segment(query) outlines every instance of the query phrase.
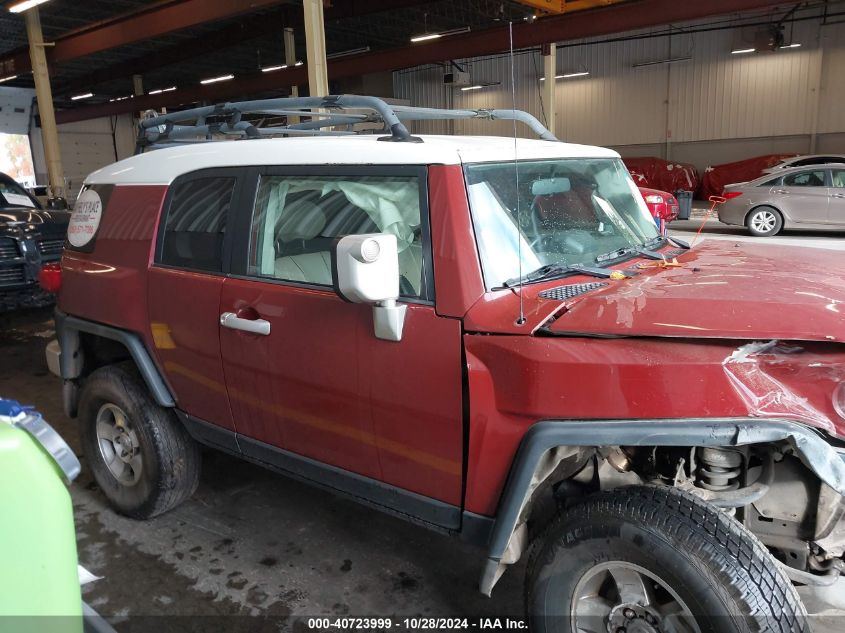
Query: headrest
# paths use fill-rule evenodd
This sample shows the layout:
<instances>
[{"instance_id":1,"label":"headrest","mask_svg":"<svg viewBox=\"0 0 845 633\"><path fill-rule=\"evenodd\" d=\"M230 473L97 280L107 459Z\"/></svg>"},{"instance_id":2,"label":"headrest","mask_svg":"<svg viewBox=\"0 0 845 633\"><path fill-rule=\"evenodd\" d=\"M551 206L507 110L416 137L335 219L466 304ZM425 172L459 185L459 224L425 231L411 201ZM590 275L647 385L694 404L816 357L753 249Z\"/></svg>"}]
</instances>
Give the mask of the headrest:
<instances>
[{"instance_id":1,"label":"headrest","mask_svg":"<svg viewBox=\"0 0 845 633\"><path fill-rule=\"evenodd\" d=\"M301 200L286 205L276 227L276 235L278 240L285 242L296 240L310 240L319 236L327 224L327 220L323 211L315 204L306 200Z\"/></svg>"}]
</instances>

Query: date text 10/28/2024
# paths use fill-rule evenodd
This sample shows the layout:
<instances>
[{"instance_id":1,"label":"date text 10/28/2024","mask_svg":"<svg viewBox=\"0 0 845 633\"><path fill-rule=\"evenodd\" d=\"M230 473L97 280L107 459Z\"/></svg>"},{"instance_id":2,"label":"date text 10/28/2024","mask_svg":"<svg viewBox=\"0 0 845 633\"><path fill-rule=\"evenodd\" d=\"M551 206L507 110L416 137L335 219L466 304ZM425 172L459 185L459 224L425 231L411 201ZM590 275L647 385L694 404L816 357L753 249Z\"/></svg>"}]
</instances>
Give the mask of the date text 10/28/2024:
<instances>
[{"instance_id":1,"label":"date text 10/28/2024","mask_svg":"<svg viewBox=\"0 0 845 633\"><path fill-rule=\"evenodd\" d=\"M449 618L417 617L397 619L387 618L348 617L344 618L309 618L307 622L308 629L318 631L375 631L404 630L430 630L434 631L447 630L527 630L528 625L525 620L514 618Z\"/></svg>"}]
</instances>

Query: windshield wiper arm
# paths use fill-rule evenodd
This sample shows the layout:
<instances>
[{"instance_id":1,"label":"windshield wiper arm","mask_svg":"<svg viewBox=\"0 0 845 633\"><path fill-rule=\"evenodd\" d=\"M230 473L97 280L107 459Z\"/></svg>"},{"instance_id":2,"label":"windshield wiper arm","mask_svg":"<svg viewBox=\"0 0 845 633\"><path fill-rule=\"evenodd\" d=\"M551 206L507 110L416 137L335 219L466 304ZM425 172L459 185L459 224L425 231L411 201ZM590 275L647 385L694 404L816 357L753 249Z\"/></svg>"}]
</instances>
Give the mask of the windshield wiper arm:
<instances>
[{"instance_id":1,"label":"windshield wiper arm","mask_svg":"<svg viewBox=\"0 0 845 633\"><path fill-rule=\"evenodd\" d=\"M503 286L510 288L542 280L547 280L575 273L579 273L592 276L599 278L610 278L614 272L620 272L626 276L633 276L633 274L626 271L615 271L604 268L579 264L564 265L558 264L547 264L521 277L513 278L504 282Z\"/></svg>"},{"instance_id":2,"label":"windshield wiper arm","mask_svg":"<svg viewBox=\"0 0 845 633\"><path fill-rule=\"evenodd\" d=\"M638 254L646 258L656 260L661 260L665 258L662 255L646 247L651 242L647 242L646 244L638 246L623 247L600 255L595 258L596 263L600 263L605 261L619 259L623 257Z\"/></svg>"}]
</instances>

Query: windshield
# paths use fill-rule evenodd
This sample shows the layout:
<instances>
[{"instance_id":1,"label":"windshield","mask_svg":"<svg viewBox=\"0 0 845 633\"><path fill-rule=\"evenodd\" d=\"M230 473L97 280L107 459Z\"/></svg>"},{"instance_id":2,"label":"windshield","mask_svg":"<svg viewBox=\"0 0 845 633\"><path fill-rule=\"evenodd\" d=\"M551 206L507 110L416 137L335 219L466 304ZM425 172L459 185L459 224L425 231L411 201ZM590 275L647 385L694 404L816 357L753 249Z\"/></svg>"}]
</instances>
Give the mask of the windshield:
<instances>
[{"instance_id":1,"label":"windshield","mask_svg":"<svg viewBox=\"0 0 845 633\"><path fill-rule=\"evenodd\" d=\"M549 264L595 264L604 260L603 256L621 249L637 248L658 236L657 228L641 196L620 159L586 159L581 158L466 165L465 169L469 199L482 267L488 289L502 286L504 282Z\"/></svg>"}]
</instances>

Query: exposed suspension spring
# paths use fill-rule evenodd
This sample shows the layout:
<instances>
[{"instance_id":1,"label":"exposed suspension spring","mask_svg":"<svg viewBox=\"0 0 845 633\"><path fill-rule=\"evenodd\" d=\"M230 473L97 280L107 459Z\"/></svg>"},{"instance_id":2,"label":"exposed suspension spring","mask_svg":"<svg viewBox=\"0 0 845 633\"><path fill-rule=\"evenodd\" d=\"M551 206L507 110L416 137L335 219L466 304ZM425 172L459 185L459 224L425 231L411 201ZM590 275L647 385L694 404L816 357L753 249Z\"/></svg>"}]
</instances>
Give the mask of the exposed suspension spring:
<instances>
[{"instance_id":1,"label":"exposed suspension spring","mask_svg":"<svg viewBox=\"0 0 845 633\"><path fill-rule=\"evenodd\" d=\"M740 485L740 479L742 475L742 467L744 459L742 453L735 450L713 447L703 447L698 449L698 466L696 470L696 481L697 485L708 490L719 492L738 489Z\"/></svg>"}]
</instances>

